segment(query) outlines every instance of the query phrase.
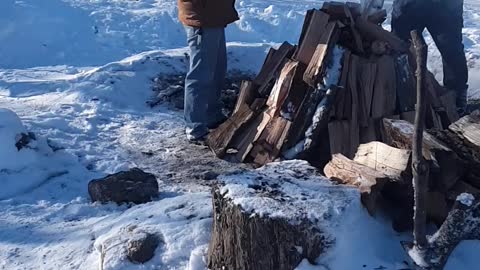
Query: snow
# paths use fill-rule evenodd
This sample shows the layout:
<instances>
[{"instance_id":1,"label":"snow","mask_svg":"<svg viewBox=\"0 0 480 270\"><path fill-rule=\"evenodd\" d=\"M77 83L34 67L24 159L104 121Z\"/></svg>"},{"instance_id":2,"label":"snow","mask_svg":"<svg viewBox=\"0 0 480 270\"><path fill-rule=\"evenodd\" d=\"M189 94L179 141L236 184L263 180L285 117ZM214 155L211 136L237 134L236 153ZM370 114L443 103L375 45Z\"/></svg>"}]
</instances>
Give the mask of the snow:
<instances>
[{"instance_id":1,"label":"snow","mask_svg":"<svg viewBox=\"0 0 480 270\"><path fill-rule=\"evenodd\" d=\"M475 199L475 197L471 194L467 193L463 193L459 195L456 200L463 204L463 205L467 206L471 206L473 203Z\"/></svg>"},{"instance_id":2,"label":"snow","mask_svg":"<svg viewBox=\"0 0 480 270\"><path fill-rule=\"evenodd\" d=\"M309 165L307 161L293 160L272 163L254 171L249 170L242 173L224 176L219 178L223 185L220 191L227 198L232 199L233 203L240 206L246 212L255 215L286 219L292 222L299 222L306 218L323 226L339 223L344 211L352 202L359 199L358 191L353 188L340 188L334 185L327 179L321 176L315 176L316 169ZM280 194L277 198L268 192L275 189ZM255 187L266 187L266 192L259 191Z\"/></svg>"},{"instance_id":3,"label":"snow","mask_svg":"<svg viewBox=\"0 0 480 270\"><path fill-rule=\"evenodd\" d=\"M151 84L156 75L172 76L186 71L185 33L177 18L176 0L47 0L2 0L0 4L0 174L0 269L98 269L103 251L103 269L205 269L205 258L212 220L210 187L196 180L193 174L220 168L232 171L236 166L218 161L205 149L190 145L184 140L182 114L164 107L151 109L144 104L152 97ZM298 269L364 269L363 265L393 269L407 268L402 263L406 257L398 242L409 237L393 232L388 220L382 217L371 218L356 199L349 204L344 201L316 201L314 191L323 191L331 188L320 176L317 182L295 179L295 171L307 166L296 163L298 167L291 170L289 189L311 188L311 199L305 210L312 217L321 217L327 213L339 218L335 230L338 243L313 266L304 260ZM285 40L296 44L303 22L303 15L307 9L320 6L322 1L306 0L243 0L236 3L241 19L227 28L229 70L258 71L270 46L276 46ZM126 206L91 204L87 190L87 181L132 167L139 167L156 175L160 186L160 199L144 205ZM470 96L480 98L480 1L467 0L465 4L465 21L464 38L470 69ZM154 258L143 266L135 265L125 260L125 240L145 232L154 233L162 239ZM479 247L478 240L461 243L453 253L446 269L476 269ZM441 80L441 60L435 46L430 46L429 66ZM33 132L37 138L19 151L15 146L19 134ZM274 204L260 213L281 216L290 212L279 212ZM267 167L254 173L265 173L272 169ZM264 198L260 205L273 204ZM386 1L385 6L391 10L391 1ZM345 254L352 254L352 258L345 259ZM244 200L246 207L254 207Z\"/></svg>"}]
</instances>

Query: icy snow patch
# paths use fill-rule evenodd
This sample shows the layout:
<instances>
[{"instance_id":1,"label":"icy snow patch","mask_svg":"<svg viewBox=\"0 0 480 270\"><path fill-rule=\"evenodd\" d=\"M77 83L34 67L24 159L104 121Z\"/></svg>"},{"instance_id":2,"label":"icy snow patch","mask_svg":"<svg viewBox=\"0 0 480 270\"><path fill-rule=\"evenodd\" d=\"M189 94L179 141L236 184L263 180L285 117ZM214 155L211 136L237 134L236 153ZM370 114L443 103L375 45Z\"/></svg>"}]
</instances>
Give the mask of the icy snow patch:
<instances>
[{"instance_id":1,"label":"icy snow patch","mask_svg":"<svg viewBox=\"0 0 480 270\"><path fill-rule=\"evenodd\" d=\"M466 193L461 193L456 199L456 201L458 201L464 205L467 206L471 206L473 203L475 199L475 198L472 194Z\"/></svg>"}]
</instances>

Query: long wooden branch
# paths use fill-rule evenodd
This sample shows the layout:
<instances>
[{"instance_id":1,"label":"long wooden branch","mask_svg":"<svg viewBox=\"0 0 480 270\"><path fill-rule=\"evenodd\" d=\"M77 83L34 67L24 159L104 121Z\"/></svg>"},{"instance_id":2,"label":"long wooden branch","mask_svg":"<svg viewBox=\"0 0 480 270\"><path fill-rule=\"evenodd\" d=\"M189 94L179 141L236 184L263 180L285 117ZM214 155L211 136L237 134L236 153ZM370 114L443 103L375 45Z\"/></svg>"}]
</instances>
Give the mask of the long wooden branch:
<instances>
[{"instance_id":1,"label":"long wooden branch","mask_svg":"<svg viewBox=\"0 0 480 270\"><path fill-rule=\"evenodd\" d=\"M417 81L417 97L415 123L412 149L413 156L412 161L414 193L415 202L414 221L414 239L416 247L421 249L427 246L426 232L426 222L427 218L426 209L426 200L428 184L428 165L425 160L422 153L423 138L423 134L425 123L426 106L424 80L426 72L426 65L428 49L424 39L417 31L412 31L411 34L416 53L417 69L416 73Z\"/></svg>"}]
</instances>

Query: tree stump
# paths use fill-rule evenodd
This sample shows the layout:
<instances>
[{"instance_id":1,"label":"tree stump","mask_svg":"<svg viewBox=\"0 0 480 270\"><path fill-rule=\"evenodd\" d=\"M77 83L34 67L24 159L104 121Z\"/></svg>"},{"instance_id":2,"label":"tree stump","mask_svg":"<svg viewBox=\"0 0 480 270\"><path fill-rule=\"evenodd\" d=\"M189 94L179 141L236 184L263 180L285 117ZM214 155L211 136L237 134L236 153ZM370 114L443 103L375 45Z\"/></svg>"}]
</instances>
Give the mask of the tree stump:
<instances>
[{"instance_id":1,"label":"tree stump","mask_svg":"<svg viewBox=\"0 0 480 270\"><path fill-rule=\"evenodd\" d=\"M316 170L304 161L288 161L279 163L273 163L255 171L249 171L220 178L221 186L214 188L213 195L214 218L213 231L208 254L208 269L231 269L242 270L265 269L291 270L298 266L302 260L306 258L312 263L323 253L336 242L332 228L339 224L342 214L349 204L358 199L358 191L353 188L345 186L335 186L327 179L316 175Z\"/></svg>"}]
</instances>

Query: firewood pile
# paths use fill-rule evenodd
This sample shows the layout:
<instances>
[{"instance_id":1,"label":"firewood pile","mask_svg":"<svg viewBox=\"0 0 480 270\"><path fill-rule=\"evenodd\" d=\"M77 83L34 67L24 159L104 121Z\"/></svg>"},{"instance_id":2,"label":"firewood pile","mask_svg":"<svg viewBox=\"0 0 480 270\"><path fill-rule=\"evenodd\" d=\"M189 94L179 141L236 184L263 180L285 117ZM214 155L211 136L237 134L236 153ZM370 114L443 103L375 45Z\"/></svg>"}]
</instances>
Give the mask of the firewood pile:
<instances>
[{"instance_id":1,"label":"firewood pile","mask_svg":"<svg viewBox=\"0 0 480 270\"><path fill-rule=\"evenodd\" d=\"M379 199L386 197L406 210L398 219L411 221L413 198L411 183L411 150L416 98L415 53L406 43L381 26L387 15L385 10L366 10L356 3L325 2L321 9L312 9L307 12L298 45L294 45L284 42L279 48L270 50L258 75L251 81L243 81L235 108L231 117L208 136L207 143L212 151L219 157L236 162L249 162L260 166L276 160L291 159L306 159L324 170L326 176L341 183L358 186L362 193L362 201L372 215ZM480 140L479 117L473 116L456 122L459 118L456 110L454 93L442 87L431 72L427 72L425 80L428 104L426 122L426 128L434 130L425 136L425 157L431 164L429 201L430 205L429 216L440 224L444 220L456 196L465 191L479 194L480 188Z\"/></svg>"}]
</instances>

